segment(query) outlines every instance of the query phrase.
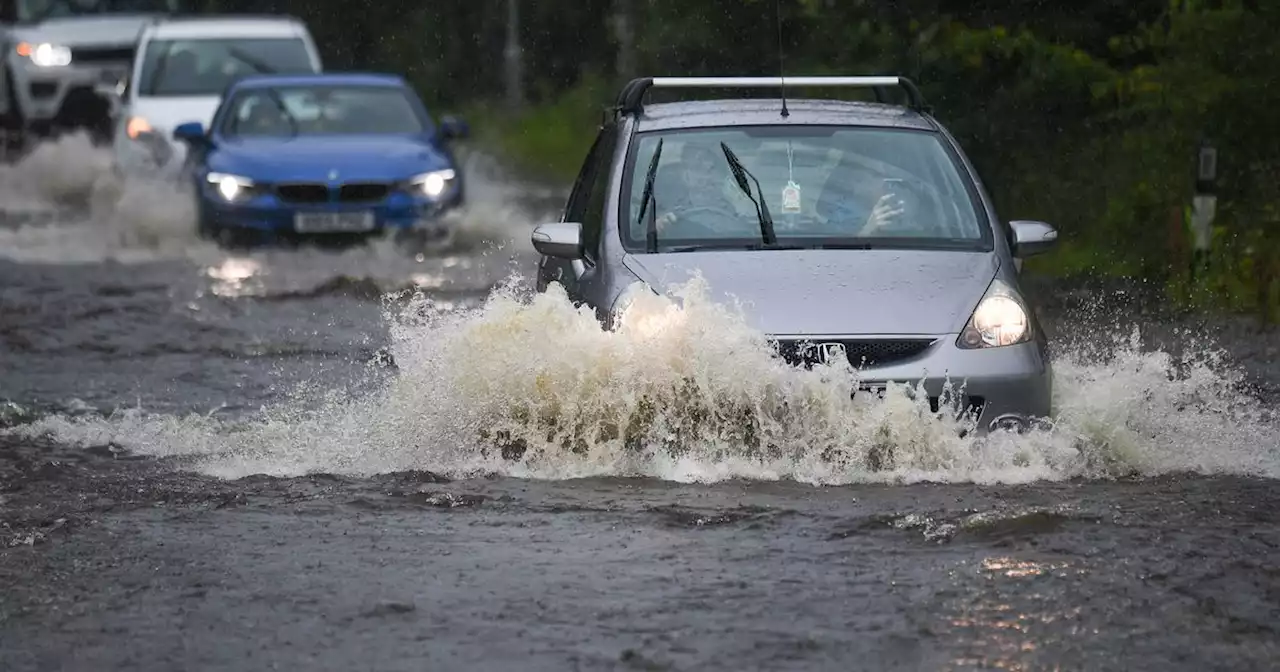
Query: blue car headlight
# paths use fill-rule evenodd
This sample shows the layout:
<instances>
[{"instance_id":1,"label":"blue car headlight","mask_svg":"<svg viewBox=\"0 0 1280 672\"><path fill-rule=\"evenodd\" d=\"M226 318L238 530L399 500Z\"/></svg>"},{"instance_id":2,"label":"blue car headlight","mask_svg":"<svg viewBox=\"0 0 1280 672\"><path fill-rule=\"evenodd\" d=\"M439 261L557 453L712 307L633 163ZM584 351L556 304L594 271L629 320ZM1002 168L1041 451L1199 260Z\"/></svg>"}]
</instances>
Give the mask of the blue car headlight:
<instances>
[{"instance_id":1,"label":"blue car headlight","mask_svg":"<svg viewBox=\"0 0 1280 672\"><path fill-rule=\"evenodd\" d=\"M252 180L246 177L231 174L215 172L211 172L206 175L206 182L214 187L216 192L228 203L237 203L248 199L254 195L256 185Z\"/></svg>"},{"instance_id":2,"label":"blue car headlight","mask_svg":"<svg viewBox=\"0 0 1280 672\"><path fill-rule=\"evenodd\" d=\"M455 169L443 169L420 174L410 178L408 182L411 192L417 195L421 195L431 198L438 198L447 193L454 185L457 177Z\"/></svg>"}]
</instances>

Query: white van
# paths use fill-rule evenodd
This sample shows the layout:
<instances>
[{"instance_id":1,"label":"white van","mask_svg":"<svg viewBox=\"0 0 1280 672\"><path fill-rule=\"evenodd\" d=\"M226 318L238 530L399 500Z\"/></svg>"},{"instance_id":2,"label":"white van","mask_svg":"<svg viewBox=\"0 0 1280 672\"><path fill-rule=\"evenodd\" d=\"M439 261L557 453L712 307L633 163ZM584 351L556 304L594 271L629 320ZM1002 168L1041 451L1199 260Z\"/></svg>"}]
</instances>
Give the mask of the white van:
<instances>
[{"instance_id":1,"label":"white van","mask_svg":"<svg viewBox=\"0 0 1280 672\"><path fill-rule=\"evenodd\" d=\"M240 77L256 74L321 72L323 63L305 23L293 17L283 16L207 16L162 20L145 27L139 35L133 67L120 92L112 142L116 167L125 174L162 172L181 164L186 146L172 140L172 130L177 124L200 120L207 128L227 86Z\"/></svg>"}]
</instances>

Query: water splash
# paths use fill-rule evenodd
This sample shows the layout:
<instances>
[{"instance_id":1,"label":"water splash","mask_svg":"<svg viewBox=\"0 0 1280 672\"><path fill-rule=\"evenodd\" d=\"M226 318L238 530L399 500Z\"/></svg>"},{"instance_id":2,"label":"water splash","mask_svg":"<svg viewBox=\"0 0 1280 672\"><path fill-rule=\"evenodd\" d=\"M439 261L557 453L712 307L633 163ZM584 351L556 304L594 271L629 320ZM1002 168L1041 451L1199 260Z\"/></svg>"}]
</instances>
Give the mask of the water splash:
<instances>
[{"instance_id":1,"label":"water splash","mask_svg":"<svg viewBox=\"0 0 1280 672\"><path fill-rule=\"evenodd\" d=\"M1177 360L1165 351L1144 352L1138 332L1112 338L1108 354L1063 352L1055 356L1055 415L1051 426L1028 435L961 436L963 421L930 410L900 389L891 389L883 400L851 395L854 373L829 366L806 371L783 364L734 309L709 301L706 285L696 277L673 299L644 295L631 308L639 317L615 332L602 331L589 308L575 309L558 285L539 295L513 279L474 309L446 309L424 294L387 302L398 374L375 394L279 406L250 421L151 415L136 409L107 419L50 417L8 431L30 435L48 432L63 441L94 444L113 443L153 455L178 456L192 469L230 479L256 473L287 475L322 472L362 475L420 468L465 477L488 472L550 480L601 475L650 476L681 481L713 481L738 478L833 484L876 481L1023 482L1192 471L1280 477L1280 432L1265 406L1238 391L1239 378L1213 350L1191 349Z\"/></svg>"},{"instance_id":2,"label":"water splash","mask_svg":"<svg viewBox=\"0 0 1280 672\"><path fill-rule=\"evenodd\" d=\"M41 144L14 165L0 165L0 256L22 263L79 264L112 261L133 264L181 259L207 265L219 264L229 253L196 236L193 197L186 188L158 179L122 176L114 170L109 150L94 147L86 134L78 133ZM449 244L425 250L431 255L472 253L486 248L528 254L528 216L519 203L530 198L528 190L511 185L492 158L473 152L461 153L464 174L468 180L468 205L447 217L455 232ZM373 239L370 244L339 251L303 250L308 257L323 256L326 264L358 270L391 266L402 276L414 259L388 239ZM295 258L298 252L256 251L252 255L261 259ZM368 263L371 256L380 263Z\"/></svg>"}]
</instances>

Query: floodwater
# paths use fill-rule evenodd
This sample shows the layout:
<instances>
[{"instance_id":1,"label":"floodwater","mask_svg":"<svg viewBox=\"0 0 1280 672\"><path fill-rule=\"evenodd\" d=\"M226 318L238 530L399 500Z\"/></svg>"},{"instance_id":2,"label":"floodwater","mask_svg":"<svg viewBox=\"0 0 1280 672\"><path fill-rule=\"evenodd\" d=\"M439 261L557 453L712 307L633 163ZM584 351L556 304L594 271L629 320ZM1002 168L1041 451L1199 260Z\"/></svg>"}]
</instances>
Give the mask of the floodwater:
<instances>
[{"instance_id":1,"label":"floodwater","mask_svg":"<svg viewBox=\"0 0 1280 672\"><path fill-rule=\"evenodd\" d=\"M701 301L696 279L678 311L655 299L648 328L608 334L557 294L530 295L530 227L558 215L563 193L514 181L481 155L467 158L472 201L448 247L415 252L382 242L348 250L288 249L232 253L195 240L186 197L158 184L119 182L102 155L73 138L0 170L0 623L0 669L512 669L948 669L1272 669L1280 656L1280 429L1275 420L1278 338L1240 321L1195 322L1160 311L1144 287L1032 285L1056 341L1057 411L1052 428L1024 437L960 438L955 421L933 416L901 394L851 406L848 376L786 368L731 311ZM499 440L526 446L517 459L497 448Z\"/></svg>"}]
</instances>

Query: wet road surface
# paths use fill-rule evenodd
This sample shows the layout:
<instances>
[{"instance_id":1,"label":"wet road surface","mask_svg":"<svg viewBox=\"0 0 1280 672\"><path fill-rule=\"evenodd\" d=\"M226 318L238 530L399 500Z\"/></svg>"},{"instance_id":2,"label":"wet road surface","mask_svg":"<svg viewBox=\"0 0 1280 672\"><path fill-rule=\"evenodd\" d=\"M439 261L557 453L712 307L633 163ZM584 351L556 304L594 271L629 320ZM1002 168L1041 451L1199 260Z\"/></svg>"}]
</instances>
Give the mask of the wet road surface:
<instances>
[{"instance_id":1,"label":"wet road surface","mask_svg":"<svg viewBox=\"0 0 1280 672\"><path fill-rule=\"evenodd\" d=\"M450 399L446 390L414 388L413 353L430 351L434 331L397 346L391 314L407 309L416 288L432 310L446 315L477 307L513 267L529 272L528 225L557 214L556 193L534 198L492 176L454 249L416 255L386 246L332 253L301 249L233 254L190 239L179 204L104 198L124 191L87 172L11 208L0 237L0 402L0 544L0 670L243 669L840 669L1272 669L1280 655L1280 468L1273 422L1276 337L1231 321L1219 337L1249 374L1243 381L1194 380L1174 389L1146 359L1122 359L1073 374L1078 398L1103 397L1100 409L1129 405L1126 428L1149 444L1128 453L1105 427L1090 435L1120 467L1080 474L1048 459L1039 471L1013 472L997 455L961 465L965 444L939 469L949 482L861 483L863 473L824 487L795 482L811 465L783 474L749 472L721 453L665 471L717 482L677 482L564 453L555 478L468 469L430 454L452 448L411 421ZM1206 327L1154 311L1139 287L1118 292L1036 285L1058 340L1081 348L1128 332L1106 324L1116 314L1136 315L1150 349L1178 350L1181 327ZM371 398L400 415L352 429L368 412L321 427L312 445L303 419L234 433L263 409L320 407ZM567 338L559 313L543 323L492 321L508 335L543 327L546 339ZM50 202L91 191L101 200L89 214L48 213ZM1239 394L1258 399L1257 415L1227 423L1218 418ZM154 418L145 422L127 415L139 407Z\"/></svg>"}]
</instances>

